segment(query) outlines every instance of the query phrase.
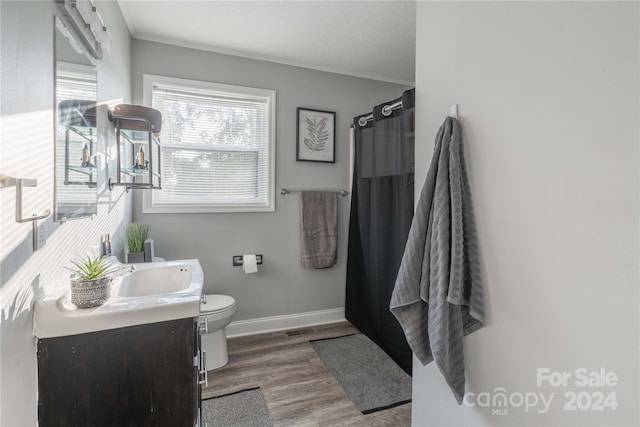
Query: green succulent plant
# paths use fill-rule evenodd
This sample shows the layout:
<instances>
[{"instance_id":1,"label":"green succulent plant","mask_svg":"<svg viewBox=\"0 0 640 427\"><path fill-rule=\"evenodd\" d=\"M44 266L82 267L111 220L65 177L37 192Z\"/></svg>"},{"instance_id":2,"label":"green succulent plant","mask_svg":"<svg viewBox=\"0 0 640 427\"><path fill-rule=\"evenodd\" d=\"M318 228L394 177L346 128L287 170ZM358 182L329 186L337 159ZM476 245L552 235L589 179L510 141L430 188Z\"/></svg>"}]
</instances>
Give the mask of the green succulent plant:
<instances>
[{"instance_id":1,"label":"green succulent plant","mask_svg":"<svg viewBox=\"0 0 640 427\"><path fill-rule=\"evenodd\" d=\"M86 280L92 280L105 277L117 269L108 261L104 258L100 257L93 257L89 255L82 259L69 261L76 267L74 268L64 267L76 274L75 279Z\"/></svg>"},{"instance_id":2,"label":"green succulent plant","mask_svg":"<svg viewBox=\"0 0 640 427\"><path fill-rule=\"evenodd\" d=\"M128 249L130 253L143 252L144 248L144 243L148 236L149 232L149 227L147 224L137 223L131 223L126 226L125 232L125 236L127 244Z\"/></svg>"}]
</instances>

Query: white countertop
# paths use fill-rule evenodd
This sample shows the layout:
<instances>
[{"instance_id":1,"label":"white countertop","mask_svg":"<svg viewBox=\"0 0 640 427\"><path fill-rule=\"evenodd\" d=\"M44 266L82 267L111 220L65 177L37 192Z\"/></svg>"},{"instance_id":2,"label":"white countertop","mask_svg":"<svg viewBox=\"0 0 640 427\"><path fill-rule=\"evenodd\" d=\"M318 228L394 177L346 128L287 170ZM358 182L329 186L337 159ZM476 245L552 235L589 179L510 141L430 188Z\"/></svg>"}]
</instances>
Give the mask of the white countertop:
<instances>
[{"instance_id":1,"label":"white countertop","mask_svg":"<svg viewBox=\"0 0 640 427\"><path fill-rule=\"evenodd\" d=\"M153 268L172 266L187 266L191 271L191 282L188 287L179 291L142 296L128 297L111 296L103 305L92 308L77 308L71 301L70 288L66 287L35 302L33 325L34 335L39 338L46 338L72 335L164 321L199 316L203 281L203 271L197 259L183 260L136 264L136 271ZM115 278L112 288L116 288L122 277Z\"/></svg>"}]
</instances>

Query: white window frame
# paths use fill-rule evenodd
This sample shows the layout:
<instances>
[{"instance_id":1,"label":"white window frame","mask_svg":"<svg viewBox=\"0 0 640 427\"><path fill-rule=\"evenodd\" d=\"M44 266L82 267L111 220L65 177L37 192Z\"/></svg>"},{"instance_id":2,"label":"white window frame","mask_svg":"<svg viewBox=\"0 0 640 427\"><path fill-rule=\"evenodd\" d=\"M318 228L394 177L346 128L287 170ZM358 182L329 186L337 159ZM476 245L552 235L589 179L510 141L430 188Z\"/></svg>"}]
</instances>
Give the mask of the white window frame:
<instances>
[{"instance_id":1,"label":"white window frame","mask_svg":"<svg viewBox=\"0 0 640 427\"><path fill-rule=\"evenodd\" d=\"M269 119L268 120L268 148L269 154L267 180L267 203L254 203L250 202L224 205L211 203L182 205L153 205L153 192L158 190L143 191L143 213L207 213L260 212L275 212L275 171L276 145L275 141L276 117L276 90L253 88L194 80L147 74L143 74L143 105L152 107L153 89L155 84L175 87L187 90L200 90L214 94L227 95L232 94L267 98ZM162 133L160 139L162 144Z\"/></svg>"}]
</instances>

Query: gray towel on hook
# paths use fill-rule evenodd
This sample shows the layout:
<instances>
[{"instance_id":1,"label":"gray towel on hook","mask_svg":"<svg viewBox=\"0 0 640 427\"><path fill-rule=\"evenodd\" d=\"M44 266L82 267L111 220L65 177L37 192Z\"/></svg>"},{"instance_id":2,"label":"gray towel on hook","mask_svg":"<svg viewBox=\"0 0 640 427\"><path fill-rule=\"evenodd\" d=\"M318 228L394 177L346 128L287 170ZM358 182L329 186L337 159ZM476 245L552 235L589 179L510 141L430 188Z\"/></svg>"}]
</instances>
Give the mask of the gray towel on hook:
<instances>
[{"instance_id":1,"label":"gray towel on hook","mask_svg":"<svg viewBox=\"0 0 640 427\"><path fill-rule=\"evenodd\" d=\"M318 191L303 191L300 198L301 202L301 239L302 267L310 269L319 269L331 267L337 262L337 237L338 231L337 216L337 194L334 190L330 192Z\"/></svg>"},{"instance_id":2,"label":"gray towel on hook","mask_svg":"<svg viewBox=\"0 0 640 427\"><path fill-rule=\"evenodd\" d=\"M460 123L455 119L448 116L437 134L434 154L413 220L390 304L391 311L401 324L411 349L423 365L435 361L460 405L465 393L465 379L463 345L463 336L469 334L482 326L484 322L483 298L480 278L479 255L470 191L464 159Z\"/></svg>"}]
</instances>

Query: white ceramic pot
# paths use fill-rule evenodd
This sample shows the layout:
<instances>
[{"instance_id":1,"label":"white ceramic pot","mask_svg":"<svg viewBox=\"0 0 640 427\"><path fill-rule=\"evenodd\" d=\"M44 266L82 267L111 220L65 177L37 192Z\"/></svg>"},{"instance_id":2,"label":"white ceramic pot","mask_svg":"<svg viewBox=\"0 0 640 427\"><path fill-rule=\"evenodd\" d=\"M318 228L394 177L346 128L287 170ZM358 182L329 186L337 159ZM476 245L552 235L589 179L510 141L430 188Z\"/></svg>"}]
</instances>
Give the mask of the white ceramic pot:
<instances>
[{"instance_id":1,"label":"white ceramic pot","mask_svg":"<svg viewBox=\"0 0 640 427\"><path fill-rule=\"evenodd\" d=\"M87 308L96 307L104 304L110 296L111 292L111 287L112 277L108 276L91 280L71 280L71 302L79 308Z\"/></svg>"}]
</instances>

